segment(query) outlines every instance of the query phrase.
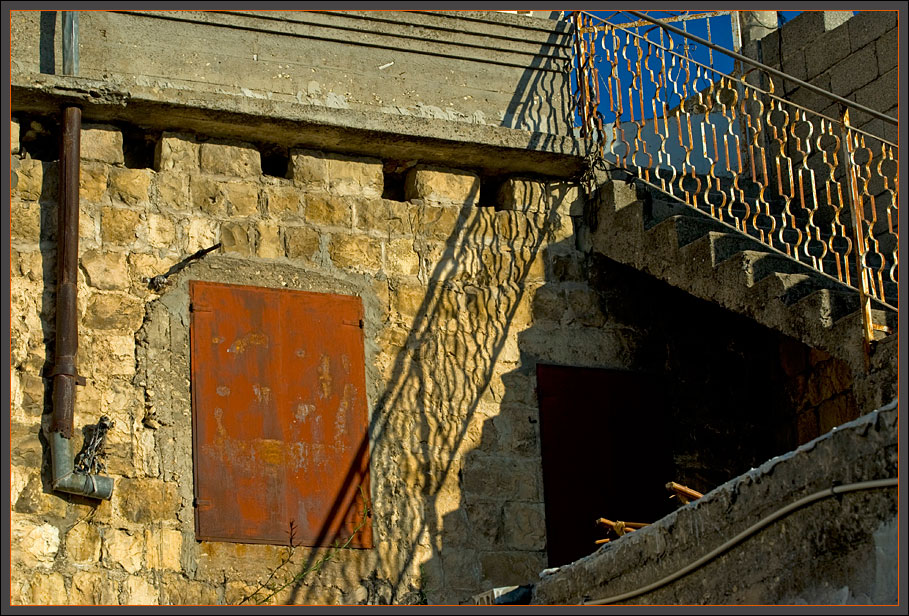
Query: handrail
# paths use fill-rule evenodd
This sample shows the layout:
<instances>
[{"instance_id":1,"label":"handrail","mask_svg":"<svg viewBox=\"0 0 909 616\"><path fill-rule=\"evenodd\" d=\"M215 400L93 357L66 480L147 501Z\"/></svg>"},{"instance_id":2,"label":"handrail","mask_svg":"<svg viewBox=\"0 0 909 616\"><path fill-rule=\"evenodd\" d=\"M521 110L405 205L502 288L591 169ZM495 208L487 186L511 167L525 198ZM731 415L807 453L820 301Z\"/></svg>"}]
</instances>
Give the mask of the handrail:
<instances>
[{"instance_id":1,"label":"handrail","mask_svg":"<svg viewBox=\"0 0 909 616\"><path fill-rule=\"evenodd\" d=\"M683 36L696 42L723 53L735 59L749 64L774 75L782 78L839 103L848 106L893 125L898 125L898 120L880 112L873 110L858 103L837 95L771 67L754 60L736 52L724 48L702 38L698 37L678 28L651 17L640 11L628 10L626 12L641 18L667 30ZM589 12L581 11L589 15Z\"/></svg>"},{"instance_id":2,"label":"handrail","mask_svg":"<svg viewBox=\"0 0 909 616\"><path fill-rule=\"evenodd\" d=\"M899 145L851 125L849 110L880 114L735 53L682 31L635 11L626 12L658 25L659 41L622 23L612 23L586 11L575 11L572 18L575 26L575 62L578 110L583 138L595 143L591 164L599 161L631 173L669 196L705 213L789 257L859 291L867 344L891 328L873 322L872 302L894 309L898 307L899 235ZM838 120L775 95L774 74L809 87L830 99L845 103ZM673 50L673 32L747 63L731 75ZM748 76L766 69L767 89L749 82ZM669 37L668 47L663 45L664 35Z\"/></svg>"}]
</instances>

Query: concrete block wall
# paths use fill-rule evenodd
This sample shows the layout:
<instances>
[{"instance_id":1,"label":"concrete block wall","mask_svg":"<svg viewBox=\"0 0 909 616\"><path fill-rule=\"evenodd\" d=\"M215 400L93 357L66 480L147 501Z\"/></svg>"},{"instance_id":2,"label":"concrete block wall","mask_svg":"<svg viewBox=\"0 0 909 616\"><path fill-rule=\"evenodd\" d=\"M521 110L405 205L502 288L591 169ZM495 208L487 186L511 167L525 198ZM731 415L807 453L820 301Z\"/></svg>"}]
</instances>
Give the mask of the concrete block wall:
<instances>
[{"instance_id":1,"label":"concrete block wall","mask_svg":"<svg viewBox=\"0 0 909 616\"><path fill-rule=\"evenodd\" d=\"M898 47L897 12L892 10L866 10L853 16L851 11L806 11L745 49L745 53L765 63L819 87L896 118L899 90L897 73L899 54ZM776 93L791 101L833 118L839 118L839 104L793 84L774 79ZM851 118L853 125L893 142L897 142L897 127L854 111Z\"/></svg>"}]
</instances>

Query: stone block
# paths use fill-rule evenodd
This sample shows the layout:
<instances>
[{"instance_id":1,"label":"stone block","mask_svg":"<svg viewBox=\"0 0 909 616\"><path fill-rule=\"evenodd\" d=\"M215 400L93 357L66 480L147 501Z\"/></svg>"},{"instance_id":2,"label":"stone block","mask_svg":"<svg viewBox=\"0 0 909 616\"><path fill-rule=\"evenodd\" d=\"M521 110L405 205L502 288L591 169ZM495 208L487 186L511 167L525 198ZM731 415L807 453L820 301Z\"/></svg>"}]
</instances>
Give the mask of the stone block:
<instances>
[{"instance_id":1,"label":"stone block","mask_svg":"<svg viewBox=\"0 0 909 616\"><path fill-rule=\"evenodd\" d=\"M363 232L390 237L410 234L412 229L412 220L413 212L410 204L386 199L374 199L367 201L363 201L356 204L356 227Z\"/></svg>"},{"instance_id":2,"label":"stone block","mask_svg":"<svg viewBox=\"0 0 909 616\"><path fill-rule=\"evenodd\" d=\"M504 509L504 528L505 540L509 548L517 550L542 551L546 546L546 533L544 505L539 503L506 502Z\"/></svg>"},{"instance_id":3,"label":"stone block","mask_svg":"<svg viewBox=\"0 0 909 616\"><path fill-rule=\"evenodd\" d=\"M897 27L898 19L898 12L893 10L884 10L878 11L872 10L870 11L862 11L849 20L848 26L850 45L850 51L855 52L875 42L891 30Z\"/></svg>"},{"instance_id":4,"label":"stone block","mask_svg":"<svg viewBox=\"0 0 909 616\"><path fill-rule=\"evenodd\" d=\"M223 175L231 175L239 177L257 177L262 175L260 152L248 144L202 143L200 149L201 170L212 174Z\"/></svg>"},{"instance_id":5,"label":"stone block","mask_svg":"<svg viewBox=\"0 0 909 616\"><path fill-rule=\"evenodd\" d=\"M516 500L538 501L540 497L539 483L538 479L539 469L532 460L515 458L504 456L493 456L471 452L465 459L466 463L463 472L463 490L465 495L471 495L483 498L504 498ZM496 473L490 473L489 468L496 468Z\"/></svg>"},{"instance_id":6,"label":"stone block","mask_svg":"<svg viewBox=\"0 0 909 616\"><path fill-rule=\"evenodd\" d=\"M76 571L73 575L70 589L71 605L119 605L119 583L107 574L87 571Z\"/></svg>"},{"instance_id":7,"label":"stone block","mask_svg":"<svg viewBox=\"0 0 909 616\"><path fill-rule=\"evenodd\" d=\"M285 255L284 248L281 240L279 227L271 222L261 221L257 225L258 238L257 245L257 255L262 258L272 259L281 258Z\"/></svg>"},{"instance_id":8,"label":"stone block","mask_svg":"<svg viewBox=\"0 0 909 616\"><path fill-rule=\"evenodd\" d=\"M419 199L429 202L452 203L462 205L473 205L478 202L480 190L480 179L476 174L459 170L425 167L417 167L408 171L405 180L405 199L410 200Z\"/></svg>"},{"instance_id":9,"label":"stone block","mask_svg":"<svg viewBox=\"0 0 909 616\"><path fill-rule=\"evenodd\" d=\"M11 154L18 154L20 150L20 127L18 122L14 120L10 120L10 138Z\"/></svg>"},{"instance_id":10,"label":"stone block","mask_svg":"<svg viewBox=\"0 0 909 616\"><path fill-rule=\"evenodd\" d=\"M404 317L414 318L423 306L427 298L428 290L421 285L413 284L399 283L393 290L393 307Z\"/></svg>"},{"instance_id":11,"label":"stone block","mask_svg":"<svg viewBox=\"0 0 909 616\"><path fill-rule=\"evenodd\" d=\"M440 555L444 572L444 581L446 586L457 588L478 588L480 583L480 571L478 554L476 550L468 549L443 549Z\"/></svg>"},{"instance_id":12,"label":"stone block","mask_svg":"<svg viewBox=\"0 0 909 616\"><path fill-rule=\"evenodd\" d=\"M305 216L308 221L316 224L349 228L352 226L353 208L350 200L323 193L305 195Z\"/></svg>"},{"instance_id":13,"label":"stone block","mask_svg":"<svg viewBox=\"0 0 909 616\"><path fill-rule=\"evenodd\" d=\"M103 242L120 245L127 245L133 243L137 237L137 233L140 222L140 213L132 210L107 206L102 208L101 215L101 237Z\"/></svg>"},{"instance_id":14,"label":"stone block","mask_svg":"<svg viewBox=\"0 0 909 616\"><path fill-rule=\"evenodd\" d=\"M217 588L202 582L187 579L181 575L171 574L166 574L160 587L161 596L161 604L166 605L215 605L219 603Z\"/></svg>"},{"instance_id":15,"label":"stone block","mask_svg":"<svg viewBox=\"0 0 909 616\"><path fill-rule=\"evenodd\" d=\"M123 583L123 593L125 596L124 605L157 605L159 601L159 596L158 589L143 577L135 576L131 576Z\"/></svg>"},{"instance_id":16,"label":"stone block","mask_svg":"<svg viewBox=\"0 0 909 616\"><path fill-rule=\"evenodd\" d=\"M235 182L220 185L230 207L232 216L250 216L258 214L259 186L250 182Z\"/></svg>"},{"instance_id":17,"label":"stone block","mask_svg":"<svg viewBox=\"0 0 909 616\"><path fill-rule=\"evenodd\" d=\"M171 171L164 171L156 174L153 185L157 193L157 199L158 203L178 211L190 211L192 202L189 198L189 176L182 173Z\"/></svg>"},{"instance_id":18,"label":"stone block","mask_svg":"<svg viewBox=\"0 0 909 616\"><path fill-rule=\"evenodd\" d=\"M53 605L60 606L70 604L70 599L65 586L65 582L62 574L55 572L47 574L38 574L32 577L30 585L31 587L30 597L32 605Z\"/></svg>"},{"instance_id":19,"label":"stone block","mask_svg":"<svg viewBox=\"0 0 909 616\"><path fill-rule=\"evenodd\" d=\"M220 226L217 221L210 220L202 218L194 218L189 221L185 232L187 253L191 254L203 249L208 248L218 243Z\"/></svg>"},{"instance_id":20,"label":"stone block","mask_svg":"<svg viewBox=\"0 0 909 616\"><path fill-rule=\"evenodd\" d=\"M15 183L15 192L21 199L29 201L37 201L41 199L53 199L55 196L42 194L44 190L45 173L51 180L50 170L45 168L46 164L41 161L34 159L27 158L20 161L15 171L16 178ZM56 170L56 164L53 169Z\"/></svg>"},{"instance_id":21,"label":"stone block","mask_svg":"<svg viewBox=\"0 0 909 616\"><path fill-rule=\"evenodd\" d=\"M537 289L533 295L532 304L532 311L534 322L549 322L555 324L560 324L568 309L568 306L561 290L544 286Z\"/></svg>"},{"instance_id":22,"label":"stone block","mask_svg":"<svg viewBox=\"0 0 909 616\"><path fill-rule=\"evenodd\" d=\"M223 183L214 179L202 176L192 176L190 183L190 191L192 203L195 208L212 216L223 217L227 215L227 202L221 188Z\"/></svg>"},{"instance_id":23,"label":"stone block","mask_svg":"<svg viewBox=\"0 0 909 616\"><path fill-rule=\"evenodd\" d=\"M303 186L308 190L327 191L340 196L362 196L376 199L382 195L384 184L383 166L381 160L369 158L357 158L306 150L292 150L288 174L296 184Z\"/></svg>"},{"instance_id":24,"label":"stone block","mask_svg":"<svg viewBox=\"0 0 909 616\"><path fill-rule=\"evenodd\" d=\"M45 492L41 478L34 474L19 493L13 508L18 513L25 513L40 516L45 519L56 518L61 520L66 517L66 501L57 494L50 492ZM40 468L41 460L41 445L36 434L34 440L30 440L27 445L33 452L32 456L37 464L34 468ZM24 444L20 442L16 446L15 457L19 457L22 453L20 447Z\"/></svg>"},{"instance_id":25,"label":"stone block","mask_svg":"<svg viewBox=\"0 0 909 616\"><path fill-rule=\"evenodd\" d=\"M417 234L423 237L440 240L455 240L464 227L458 208L446 207L420 206L416 216L415 230Z\"/></svg>"},{"instance_id":26,"label":"stone block","mask_svg":"<svg viewBox=\"0 0 909 616\"><path fill-rule=\"evenodd\" d=\"M286 186L269 186L264 189L269 215L279 217L302 214L302 201L300 193L296 187Z\"/></svg>"},{"instance_id":27,"label":"stone block","mask_svg":"<svg viewBox=\"0 0 909 616\"><path fill-rule=\"evenodd\" d=\"M173 170L177 172L196 171L199 167L199 147L191 135L169 132L164 132L156 145L154 160L154 169L159 172Z\"/></svg>"},{"instance_id":28,"label":"stone block","mask_svg":"<svg viewBox=\"0 0 909 616\"><path fill-rule=\"evenodd\" d=\"M334 234L329 241L329 255L334 265L340 268L375 272L382 268L382 247L380 241L365 236L345 234Z\"/></svg>"},{"instance_id":29,"label":"stone block","mask_svg":"<svg viewBox=\"0 0 909 616\"><path fill-rule=\"evenodd\" d=\"M151 181L151 171L146 169L111 168L110 173L110 192L113 197L126 204L132 206L147 203Z\"/></svg>"},{"instance_id":30,"label":"stone block","mask_svg":"<svg viewBox=\"0 0 909 616\"><path fill-rule=\"evenodd\" d=\"M104 125L92 125L84 124L82 128L80 139L80 156L82 160L97 161L118 165L124 164L123 139L121 131L115 127Z\"/></svg>"},{"instance_id":31,"label":"stone block","mask_svg":"<svg viewBox=\"0 0 909 616\"><path fill-rule=\"evenodd\" d=\"M414 249L414 243L412 239L395 239L386 243L386 269L390 274L409 275L407 276L415 275L419 272L420 260L420 256Z\"/></svg>"},{"instance_id":32,"label":"stone block","mask_svg":"<svg viewBox=\"0 0 909 616\"><path fill-rule=\"evenodd\" d=\"M513 210L524 212L545 212L548 208L548 188L545 182L524 178L509 178L500 186L497 196L496 209Z\"/></svg>"},{"instance_id":33,"label":"stone block","mask_svg":"<svg viewBox=\"0 0 909 616\"><path fill-rule=\"evenodd\" d=\"M139 299L122 293L98 293L92 295L83 319L83 324L86 328L101 330L122 330L132 332L137 331L141 325L144 317L144 303Z\"/></svg>"},{"instance_id":34,"label":"stone block","mask_svg":"<svg viewBox=\"0 0 909 616\"><path fill-rule=\"evenodd\" d=\"M585 202L583 194L578 183L572 182L566 182L554 181L547 184L548 199L560 216L579 216L583 215Z\"/></svg>"},{"instance_id":35,"label":"stone block","mask_svg":"<svg viewBox=\"0 0 909 616\"><path fill-rule=\"evenodd\" d=\"M364 158L352 158L334 155L328 158L329 189L331 193L343 196L359 196L376 199L382 196L384 185L383 163L379 160Z\"/></svg>"},{"instance_id":36,"label":"stone block","mask_svg":"<svg viewBox=\"0 0 909 616\"><path fill-rule=\"evenodd\" d=\"M292 178L296 184L312 189L328 191L329 187L329 170L327 157L321 152L302 150L291 150L288 172L288 177Z\"/></svg>"},{"instance_id":37,"label":"stone block","mask_svg":"<svg viewBox=\"0 0 909 616\"><path fill-rule=\"evenodd\" d=\"M830 69L831 77L831 90L842 96L846 96L854 92L877 78L877 61L875 53L875 46L870 45L853 52L843 60L835 65Z\"/></svg>"},{"instance_id":38,"label":"stone block","mask_svg":"<svg viewBox=\"0 0 909 616\"><path fill-rule=\"evenodd\" d=\"M307 227L285 227L285 244L287 256L292 259L303 259L312 260L320 249L320 234L314 229Z\"/></svg>"},{"instance_id":39,"label":"stone block","mask_svg":"<svg viewBox=\"0 0 909 616\"><path fill-rule=\"evenodd\" d=\"M480 557L481 572L485 584L492 587L526 584L531 581L538 580L539 572L546 568L546 560L543 552L511 551L483 553Z\"/></svg>"},{"instance_id":40,"label":"stone block","mask_svg":"<svg viewBox=\"0 0 909 616\"><path fill-rule=\"evenodd\" d=\"M68 560L77 564L87 564L99 562L101 554L101 535L96 525L83 522L76 525L67 532L65 537L66 555Z\"/></svg>"},{"instance_id":41,"label":"stone block","mask_svg":"<svg viewBox=\"0 0 909 616\"><path fill-rule=\"evenodd\" d=\"M105 290L125 290L129 288L130 281L126 253L90 250L84 253L81 259L81 265L89 285L95 288Z\"/></svg>"},{"instance_id":42,"label":"stone block","mask_svg":"<svg viewBox=\"0 0 909 616\"><path fill-rule=\"evenodd\" d=\"M29 203L28 202L13 202L10 206L10 236L15 239L38 243L41 238L41 215L40 206L36 203Z\"/></svg>"},{"instance_id":43,"label":"stone block","mask_svg":"<svg viewBox=\"0 0 909 616\"><path fill-rule=\"evenodd\" d=\"M569 322L578 324L589 327L601 327L606 323L606 318L600 308L598 297L594 291L587 289L572 289L567 291L567 301L570 308Z\"/></svg>"},{"instance_id":44,"label":"stone block","mask_svg":"<svg viewBox=\"0 0 909 616\"><path fill-rule=\"evenodd\" d=\"M146 567L156 570L163 569L177 571L182 570L181 558L183 542L183 535L181 531L172 529L147 529L145 533L146 549Z\"/></svg>"},{"instance_id":45,"label":"stone block","mask_svg":"<svg viewBox=\"0 0 909 616\"><path fill-rule=\"evenodd\" d=\"M95 203L101 203L107 190L109 169L107 165L99 163L93 163L85 162L80 167L80 200Z\"/></svg>"},{"instance_id":46,"label":"stone block","mask_svg":"<svg viewBox=\"0 0 909 616\"><path fill-rule=\"evenodd\" d=\"M114 498L114 504L125 520L139 524L164 521L176 521L177 513L182 503L175 483L152 478L123 478L118 483Z\"/></svg>"},{"instance_id":47,"label":"stone block","mask_svg":"<svg viewBox=\"0 0 909 616\"><path fill-rule=\"evenodd\" d=\"M249 240L249 234L246 226L235 223L222 223L220 235L221 239L221 250L226 253L233 253L248 256L252 254L252 246Z\"/></svg>"},{"instance_id":48,"label":"stone block","mask_svg":"<svg viewBox=\"0 0 909 616\"><path fill-rule=\"evenodd\" d=\"M147 240L150 247L161 249L170 249L176 240L176 229L172 220L168 217L157 214L149 214L147 224L148 233Z\"/></svg>"},{"instance_id":49,"label":"stone block","mask_svg":"<svg viewBox=\"0 0 909 616\"><path fill-rule=\"evenodd\" d=\"M464 506L468 536L473 535L476 545L484 548L497 547L502 548L504 536L503 502L499 499L470 499ZM444 523L448 524L447 518Z\"/></svg>"},{"instance_id":50,"label":"stone block","mask_svg":"<svg viewBox=\"0 0 909 616\"><path fill-rule=\"evenodd\" d=\"M102 558L105 566L113 568L121 568L129 573L136 573L143 568L145 542L144 537L140 532L134 533L125 530L111 528L104 530L102 545ZM118 488L123 479L118 482Z\"/></svg>"},{"instance_id":51,"label":"stone block","mask_svg":"<svg viewBox=\"0 0 909 616\"><path fill-rule=\"evenodd\" d=\"M60 536L59 529L47 523L38 523L23 515L15 515L11 521L11 545L17 546L13 555L14 561L18 560L29 567L49 567L53 564L60 546Z\"/></svg>"}]
</instances>

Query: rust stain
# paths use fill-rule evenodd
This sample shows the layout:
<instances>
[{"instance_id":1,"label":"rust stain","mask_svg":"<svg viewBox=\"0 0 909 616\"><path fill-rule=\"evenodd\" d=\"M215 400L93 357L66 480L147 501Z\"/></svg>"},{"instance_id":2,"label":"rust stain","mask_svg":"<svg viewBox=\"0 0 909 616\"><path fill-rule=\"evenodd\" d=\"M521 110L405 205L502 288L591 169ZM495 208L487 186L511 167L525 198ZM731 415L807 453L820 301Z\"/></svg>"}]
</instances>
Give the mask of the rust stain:
<instances>
[{"instance_id":1,"label":"rust stain","mask_svg":"<svg viewBox=\"0 0 909 616\"><path fill-rule=\"evenodd\" d=\"M253 389L258 402L261 403L266 403L270 400L271 396L271 389L266 386L253 385Z\"/></svg>"},{"instance_id":2,"label":"rust stain","mask_svg":"<svg viewBox=\"0 0 909 616\"><path fill-rule=\"evenodd\" d=\"M304 358L306 353L304 349L296 349L295 351L295 355L299 358Z\"/></svg>"},{"instance_id":3,"label":"rust stain","mask_svg":"<svg viewBox=\"0 0 909 616\"><path fill-rule=\"evenodd\" d=\"M215 336L213 337L212 338L212 343L217 344L224 342L224 338L219 336Z\"/></svg>"},{"instance_id":4,"label":"rust stain","mask_svg":"<svg viewBox=\"0 0 909 616\"><path fill-rule=\"evenodd\" d=\"M271 439L255 439L254 444L255 453L258 459L267 464L276 465L281 465L284 461L284 442L279 440Z\"/></svg>"},{"instance_id":5,"label":"rust stain","mask_svg":"<svg viewBox=\"0 0 909 616\"><path fill-rule=\"evenodd\" d=\"M228 348L227 352L230 353L242 354L250 346L257 346L268 347L269 343L268 336L261 332L251 332L243 336L236 339L232 345Z\"/></svg>"},{"instance_id":6,"label":"rust stain","mask_svg":"<svg viewBox=\"0 0 909 616\"><path fill-rule=\"evenodd\" d=\"M309 414L315 411L316 406L311 404L307 404L300 402L296 408L295 417L297 421L304 421Z\"/></svg>"},{"instance_id":7,"label":"rust stain","mask_svg":"<svg viewBox=\"0 0 909 616\"><path fill-rule=\"evenodd\" d=\"M330 367L330 359L328 355L322 353L318 370L318 376L320 387L320 397L323 399L330 397L332 392L332 377Z\"/></svg>"}]
</instances>

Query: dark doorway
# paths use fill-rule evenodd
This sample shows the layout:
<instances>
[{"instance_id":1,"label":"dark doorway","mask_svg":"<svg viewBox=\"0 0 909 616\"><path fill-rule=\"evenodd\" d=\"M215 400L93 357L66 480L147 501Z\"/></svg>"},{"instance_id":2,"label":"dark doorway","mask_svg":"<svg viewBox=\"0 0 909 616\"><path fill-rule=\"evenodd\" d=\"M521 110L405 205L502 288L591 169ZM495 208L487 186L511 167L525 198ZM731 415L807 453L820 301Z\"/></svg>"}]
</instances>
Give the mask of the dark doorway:
<instances>
[{"instance_id":1,"label":"dark doorway","mask_svg":"<svg viewBox=\"0 0 909 616\"><path fill-rule=\"evenodd\" d=\"M614 520L650 523L675 509L664 484L674 479L665 390L660 377L625 371L557 366L540 364L537 368L537 387L540 409L541 445L549 566L562 566L595 551L597 539L607 537L606 530L595 526L595 519L605 517Z\"/></svg>"}]
</instances>

